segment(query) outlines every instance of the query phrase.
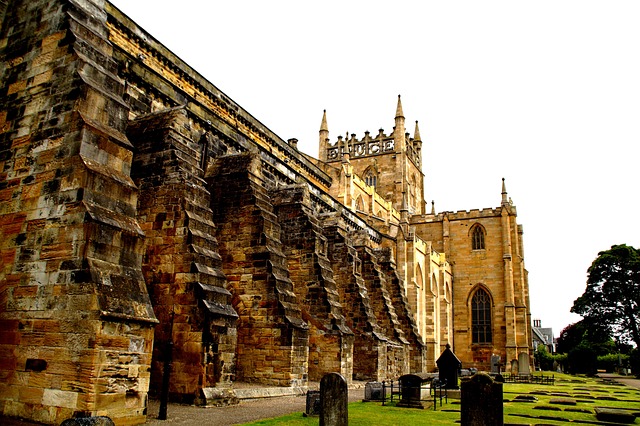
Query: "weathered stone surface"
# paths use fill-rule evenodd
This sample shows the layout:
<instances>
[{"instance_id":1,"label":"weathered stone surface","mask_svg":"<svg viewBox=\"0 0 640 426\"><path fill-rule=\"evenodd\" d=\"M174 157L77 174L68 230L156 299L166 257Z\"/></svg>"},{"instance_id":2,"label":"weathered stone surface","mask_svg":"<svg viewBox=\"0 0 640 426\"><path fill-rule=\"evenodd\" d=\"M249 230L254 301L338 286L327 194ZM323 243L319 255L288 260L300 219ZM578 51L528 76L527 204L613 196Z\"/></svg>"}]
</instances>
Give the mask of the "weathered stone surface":
<instances>
[{"instance_id":1,"label":"weathered stone surface","mask_svg":"<svg viewBox=\"0 0 640 426\"><path fill-rule=\"evenodd\" d=\"M596 407L594 410L596 418L600 421L619 423L630 424L635 422L635 415L627 411L620 409L608 408L600 407Z\"/></svg>"},{"instance_id":2,"label":"weathered stone surface","mask_svg":"<svg viewBox=\"0 0 640 426\"><path fill-rule=\"evenodd\" d=\"M210 404L233 402L232 383L244 381L301 390L330 372L340 372L347 380L390 380L412 371L430 371L447 344L454 344L464 366L486 367L492 353L524 366L529 358L528 287L523 261L522 231L504 188L499 208L435 214L425 211L422 154L418 127L410 138L399 98L393 131L359 139L354 135L331 145L325 119L320 132L320 161L298 151L296 140L284 141L109 3L101 0L18 0L1 3L0 63L0 248L0 413L55 424L67 418L106 414L120 424L143 423L148 392L159 389L168 347L173 346L169 396L174 400ZM492 306L489 342L476 342L468 303L479 289L487 293ZM485 248L473 248L469 230L483 229Z\"/></svg>"},{"instance_id":3,"label":"weathered stone surface","mask_svg":"<svg viewBox=\"0 0 640 426\"><path fill-rule=\"evenodd\" d=\"M337 373L329 373L323 377L320 383L320 426L344 426L348 425L348 390L347 383L344 377Z\"/></svg>"},{"instance_id":4,"label":"weathered stone surface","mask_svg":"<svg viewBox=\"0 0 640 426\"><path fill-rule=\"evenodd\" d=\"M478 373L470 378L463 380L461 384L461 424L466 426L483 425L504 425L503 412L503 398L502 383L494 382L492 378L486 373Z\"/></svg>"}]
</instances>

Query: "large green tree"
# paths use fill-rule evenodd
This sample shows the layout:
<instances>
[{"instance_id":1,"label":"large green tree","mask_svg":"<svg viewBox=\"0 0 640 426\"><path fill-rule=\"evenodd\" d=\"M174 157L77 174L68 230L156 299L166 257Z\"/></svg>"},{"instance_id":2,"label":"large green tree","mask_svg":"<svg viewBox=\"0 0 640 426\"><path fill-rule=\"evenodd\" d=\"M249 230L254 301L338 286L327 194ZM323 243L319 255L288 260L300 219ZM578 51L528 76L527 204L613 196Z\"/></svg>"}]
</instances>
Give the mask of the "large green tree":
<instances>
[{"instance_id":1,"label":"large green tree","mask_svg":"<svg viewBox=\"0 0 640 426\"><path fill-rule=\"evenodd\" d=\"M611 246L609 250L600 252L588 270L587 286L584 294L575 300L571 311L583 316L588 323L596 324L604 328L609 328L620 341L633 341L640 349L640 250L625 244Z\"/></svg>"}]
</instances>

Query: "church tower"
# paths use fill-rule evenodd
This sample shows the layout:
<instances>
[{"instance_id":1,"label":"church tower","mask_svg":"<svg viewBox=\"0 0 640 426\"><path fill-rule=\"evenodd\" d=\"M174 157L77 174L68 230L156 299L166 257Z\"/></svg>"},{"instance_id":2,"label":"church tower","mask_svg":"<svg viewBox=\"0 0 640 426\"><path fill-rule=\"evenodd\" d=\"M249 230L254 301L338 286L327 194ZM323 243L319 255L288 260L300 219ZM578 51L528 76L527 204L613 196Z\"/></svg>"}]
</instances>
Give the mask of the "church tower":
<instances>
[{"instance_id":1,"label":"church tower","mask_svg":"<svg viewBox=\"0 0 640 426\"><path fill-rule=\"evenodd\" d=\"M414 136L410 137L405 125L405 119L400 95L398 95L395 117L395 126L388 135L381 128L374 137L367 130L362 139L357 139L355 134L338 136L337 141L332 144L329 138L326 111L324 111L319 134L319 157L323 162L340 164L346 153L354 173L392 205L397 211L407 211L409 215L425 213L424 196L424 175L421 169L422 161L422 144L417 120L415 125Z\"/></svg>"}]
</instances>

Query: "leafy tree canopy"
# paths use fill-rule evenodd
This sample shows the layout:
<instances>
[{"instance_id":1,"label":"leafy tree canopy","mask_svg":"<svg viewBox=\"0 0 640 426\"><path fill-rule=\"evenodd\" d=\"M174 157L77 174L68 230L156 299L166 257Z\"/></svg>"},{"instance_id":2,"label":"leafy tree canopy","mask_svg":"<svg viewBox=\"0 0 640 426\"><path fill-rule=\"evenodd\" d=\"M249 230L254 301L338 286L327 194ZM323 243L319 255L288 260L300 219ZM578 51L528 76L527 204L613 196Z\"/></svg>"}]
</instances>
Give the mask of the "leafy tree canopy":
<instances>
[{"instance_id":1,"label":"leafy tree canopy","mask_svg":"<svg viewBox=\"0 0 640 426\"><path fill-rule=\"evenodd\" d=\"M609 250L600 252L588 270L587 286L584 294L575 300L571 311L583 316L587 324L610 330L621 342L632 341L640 348L640 250L625 244L611 246Z\"/></svg>"},{"instance_id":2,"label":"leafy tree canopy","mask_svg":"<svg viewBox=\"0 0 640 426\"><path fill-rule=\"evenodd\" d=\"M575 348L579 346L588 346L594 349L598 355L603 355L611 353L617 353L618 349L611 337L611 331L609 327L603 327L597 324L592 324L584 319L580 321L569 325L562 330L557 340L557 345L556 349L558 353L568 353Z\"/></svg>"}]
</instances>

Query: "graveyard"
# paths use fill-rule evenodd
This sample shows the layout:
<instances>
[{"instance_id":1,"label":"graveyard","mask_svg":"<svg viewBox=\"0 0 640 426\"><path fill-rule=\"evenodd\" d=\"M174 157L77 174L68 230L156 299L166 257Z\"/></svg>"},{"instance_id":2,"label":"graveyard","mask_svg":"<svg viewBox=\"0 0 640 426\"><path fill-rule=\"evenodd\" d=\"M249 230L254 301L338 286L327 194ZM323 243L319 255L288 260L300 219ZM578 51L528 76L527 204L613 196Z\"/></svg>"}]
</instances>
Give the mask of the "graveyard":
<instances>
[{"instance_id":1,"label":"graveyard","mask_svg":"<svg viewBox=\"0 0 640 426\"><path fill-rule=\"evenodd\" d=\"M559 373L553 373L554 381L543 384L536 380L528 382L503 382L502 406L504 425L562 425L571 424L594 425L640 424L634 417L640 417L640 390L610 380L596 377L576 376ZM351 426L376 424L387 425L429 425L460 424L462 405L457 393L452 391L447 401L438 402L434 408L431 398L423 398L423 408L407 408L396 406L402 400L395 394L393 401L388 393L385 401L352 402L348 406L348 419ZM246 425L318 425L318 416L304 417L301 413L294 413L286 416L249 423ZM552 374L545 372L545 377Z\"/></svg>"}]
</instances>

